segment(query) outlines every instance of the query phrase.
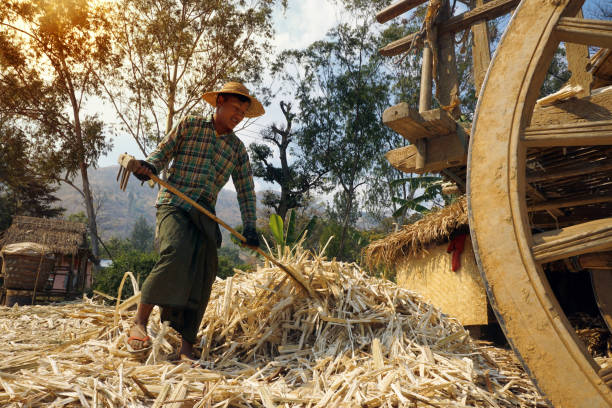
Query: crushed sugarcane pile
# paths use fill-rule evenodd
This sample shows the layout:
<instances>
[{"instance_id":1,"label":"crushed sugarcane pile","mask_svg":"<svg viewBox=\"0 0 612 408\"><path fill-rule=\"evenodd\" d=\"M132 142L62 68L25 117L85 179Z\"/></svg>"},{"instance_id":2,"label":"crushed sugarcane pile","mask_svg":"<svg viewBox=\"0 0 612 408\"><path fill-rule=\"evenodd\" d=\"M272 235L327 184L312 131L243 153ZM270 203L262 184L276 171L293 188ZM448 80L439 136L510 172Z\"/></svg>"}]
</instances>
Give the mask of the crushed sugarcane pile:
<instances>
[{"instance_id":1,"label":"crushed sugarcane pile","mask_svg":"<svg viewBox=\"0 0 612 408\"><path fill-rule=\"evenodd\" d=\"M179 341L178 335L159 320L159 314L155 311L148 326L154 344L147 353L129 351L126 339L133 311L125 311L138 295L122 307L106 306L87 298L81 302L58 305L0 308L0 405L10 407L74 406L95 407L251 407L411 406L458 407L523 407L546 406L545 402L508 351L477 345L457 321L446 316L414 294L390 282L369 276L356 265L335 262L301 252L285 256L282 260L306 275L320 299L313 299L299 289L276 267L265 266L252 273L239 272L231 278L216 281L200 331L201 367L169 361Z\"/></svg>"}]
</instances>

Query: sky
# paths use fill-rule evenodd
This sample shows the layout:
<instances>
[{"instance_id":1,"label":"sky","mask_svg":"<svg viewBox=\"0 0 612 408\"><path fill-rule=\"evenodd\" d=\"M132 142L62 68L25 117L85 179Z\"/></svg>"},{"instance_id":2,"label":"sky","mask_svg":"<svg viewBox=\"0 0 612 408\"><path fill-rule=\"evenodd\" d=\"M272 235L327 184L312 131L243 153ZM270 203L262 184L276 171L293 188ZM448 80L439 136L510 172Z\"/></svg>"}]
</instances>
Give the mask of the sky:
<instances>
[{"instance_id":1,"label":"sky","mask_svg":"<svg viewBox=\"0 0 612 408\"><path fill-rule=\"evenodd\" d=\"M299 1L289 1L289 6L285 12L279 6L274 13L274 22L276 34L271 41L277 52L287 49L297 49L306 47L313 42L323 38L329 29L333 27L341 18L341 7L329 0L303 0ZM266 114L255 121L251 122L247 128L236 132L246 146L254 142L261 142L259 131L275 122L280 125L284 125L284 118L278 106L278 101L274 101L271 105L266 108ZM127 152L136 156L141 153L129 135L115 135L114 140L114 147L111 153L99 160L98 167L103 167L116 165L119 154ZM103 119L107 123L117 123L113 109L99 102L98 107ZM256 190L264 189L268 187L256 179ZM234 190L230 181L225 187ZM236 128L242 128L241 124Z\"/></svg>"}]
</instances>

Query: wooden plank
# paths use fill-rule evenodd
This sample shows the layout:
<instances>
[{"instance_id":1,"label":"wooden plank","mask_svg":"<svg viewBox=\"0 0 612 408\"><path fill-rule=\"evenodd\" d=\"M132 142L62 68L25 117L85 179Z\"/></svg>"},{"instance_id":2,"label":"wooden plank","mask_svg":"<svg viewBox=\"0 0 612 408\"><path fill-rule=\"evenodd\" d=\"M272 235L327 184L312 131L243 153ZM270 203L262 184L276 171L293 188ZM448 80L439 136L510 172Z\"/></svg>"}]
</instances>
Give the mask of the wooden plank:
<instances>
[{"instance_id":1,"label":"wooden plank","mask_svg":"<svg viewBox=\"0 0 612 408\"><path fill-rule=\"evenodd\" d=\"M537 262L544 263L579 255L596 252L606 251L612 249L612 218L605 218L556 230L544 232L533 236L532 254Z\"/></svg>"},{"instance_id":2,"label":"wooden plank","mask_svg":"<svg viewBox=\"0 0 612 408\"><path fill-rule=\"evenodd\" d=\"M550 106L540 106L536 105L531 120L530 127L566 124L574 123L575 125L582 124L589 122L608 121L612 120L612 86L593 92L590 97L576 98L556 103Z\"/></svg>"},{"instance_id":3,"label":"wooden plank","mask_svg":"<svg viewBox=\"0 0 612 408\"><path fill-rule=\"evenodd\" d=\"M508 13L520 3L520 0L493 0L461 14L452 17L442 24L439 29L439 33L453 33L465 30L477 22L484 20L491 20Z\"/></svg>"},{"instance_id":4,"label":"wooden plank","mask_svg":"<svg viewBox=\"0 0 612 408\"><path fill-rule=\"evenodd\" d=\"M428 139L428 148L426 154L425 167L421 170L417 171L416 166L416 147L411 145L392 150L384 155L393 167L403 172L410 173L438 172L447 168L467 164L467 138L464 132L459 128L459 134L455 133Z\"/></svg>"},{"instance_id":5,"label":"wooden plank","mask_svg":"<svg viewBox=\"0 0 612 408\"><path fill-rule=\"evenodd\" d=\"M528 183L532 183L536 182L554 180L585 175L601 172L612 170L612 160L605 160L604 163L567 170L562 170L550 172L540 172L527 175L526 179Z\"/></svg>"},{"instance_id":6,"label":"wooden plank","mask_svg":"<svg viewBox=\"0 0 612 408\"><path fill-rule=\"evenodd\" d=\"M432 85L433 79L432 75L433 67L433 53L431 46L427 45L423 50L423 54L421 70L421 79L419 101L419 112L420 114L431 109L432 93ZM416 150L416 157L415 168L418 172L424 170L427 150L427 144L425 139L418 139L415 144ZM435 27L432 31L432 41L435 41L436 35Z\"/></svg>"},{"instance_id":7,"label":"wooden plank","mask_svg":"<svg viewBox=\"0 0 612 408\"><path fill-rule=\"evenodd\" d=\"M534 204L528 207L528 211L532 212L537 211L547 210L557 208L564 208L581 206L585 205L612 202L612 195L604 195L600 196L588 197L590 198L552 200L541 203Z\"/></svg>"},{"instance_id":8,"label":"wooden plank","mask_svg":"<svg viewBox=\"0 0 612 408\"><path fill-rule=\"evenodd\" d=\"M436 95L441 107L446 107L451 116L457 120L460 116L459 82L455 52L455 47L454 36L449 33L442 34L438 31L437 43L438 51L437 67L436 71L437 77L436 86ZM444 2L439 12L438 18L442 21L447 20L450 16L450 6L449 2Z\"/></svg>"},{"instance_id":9,"label":"wooden plank","mask_svg":"<svg viewBox=\"0 0 612 408\"><path fill-rule=\"evenodd\" d=\"M450 116L447 112L441 109L436 109L420 113L406 103L404 102L386 109L383 113L383 123L395 131L414 144L418 139L427 138L453 133L457 129L457 124Z\"/></svg>"},{"instance_id":10,"label":"wooden plank","mask_svg":"<svg viewBox=\"0 0 612 408\"><path fill-rule=\"evenodd\" d=\"M388 108L383 112L383 123L408 140L412 143L416 141L417 139L431 136L431 134L423 125L424 120L417 110L410 107L408 103L404 102Z\"/></svg>"},{"instance_id":11,"label":"wooden plank","mask_svg":"<svg viewBox=\"0 0 612 408\"><path fill-rule=\"evenodd\" d=\"M536 203L549 201L547 197L534 187L528 183L526 185L526 194ZM545 210L549 213L555 218L565 215L562 211L557 208L553 208Z\"/></svg>"},{"instance_id":12,"label":"wooden plank","mask_svg":"<svg viewBox=\"0 0 612 408\"><path fill-rule=\"evenodd\" d=\"M569 81L570 86L579 86L582 90L577 96L582 97L590 95L591 88L593 81L593 74L586 69L590 62L588 46L580 44L566 43L565 45L568 64L568 68L572 74ZM583 18L582 10L575 16L578 18Z\"/></svg>"},{"instance_id":13,"label":"wooden plank","mask_svg":"<svg viewBox=\"0 0 612 408\"><path fill-rule=\"evenodd\" d=\"M535 126L529 127L523 132L522 139L527 147L571 146L610 145L612 145L612 120L592 122L543 126Z\"/></svg>"},{"instance_id":14,"label":"wooden plank","mask_svg":"<svg viewBox=\"0 0 612 408\"><path fill-rule=\"evenodd\" d=\"M491 20L507 13L513 8L517 6L520 0L494 0L486 3L481 7L477 7L460 15L454 16L437 26L439 35L448 34L464 30L476 23L483 20ZM412 33L383 47L379 51L381 55L388 56L398 55L408 50L412 42L418 35L418 33ZM417 39L416 46L422 46L422 41Z\"/></svg>"},{"instance_id":15,"label":"wooden plank","mask_svg":"<svg viewBox=\"0 0 612 408\"><path fill-rule=\"evenodd\" d=\"M473 65L474 83L477 96L479 93L491 60L490 49L490 43L488 31L487 21L483 19L474 23L471 29L473 38L472 54L473 60ZM476 0L476 8L483 6L483 0Z\"/></svg>"},{"instance_id":16,"label":"wooden plank","mask_svg":"<svg viewBox=\"0 0 612 408\"><path fill-rule=\"evenodd\" d=\"M376 20L380 23L384 23L414 8L426 2L428 0L402 0L387 7L381 11L376 15Z\"/></svg>"},{"instance_id":17,"label":"wooden plank","mask_svg":"<svg viewBox=\"0 0 612 408\"><path fill-rule=\"evenodd\" d=\"M578 260L581 267L585 269L610 270L612 270L612 251L608 251L606 252L602 252L585 254L580 256ZM610 293L612 296L612 291Z\"/></svg>"},{"instance_id":18,"label":"wooden plank","mask_svg":"<svg viewBox=\"0 0 612 408\"><path fill-rule=\"evenodd\" d=\"M556 37L561 41L577 44L581 44L606 48L612 48L612 21L592 20L570 17L561 18L555 29Z\"/></svg>"}]
</instances>

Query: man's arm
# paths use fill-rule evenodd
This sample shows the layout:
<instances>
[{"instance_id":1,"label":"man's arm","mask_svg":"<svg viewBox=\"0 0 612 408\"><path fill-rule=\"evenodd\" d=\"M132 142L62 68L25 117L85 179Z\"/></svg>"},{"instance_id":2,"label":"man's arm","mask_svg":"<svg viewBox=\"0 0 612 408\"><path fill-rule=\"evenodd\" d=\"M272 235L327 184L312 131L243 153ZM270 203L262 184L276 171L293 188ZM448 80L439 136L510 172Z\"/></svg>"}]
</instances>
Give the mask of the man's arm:
<instances>
[{"instance_id":1,"label":"man's arm","mask_svg":"<svg viewBox=\"0 0 612 408\"><path fill-rule=\"evenodd\" d=\"M158 175L166 166L169 163L170 159L178 146L183 135L183 131L185 118L181 118L166 136L158 145L154 151L150 153L146 160L146 162L152 165L155 169Z\"/></svg>"}]
</instances>

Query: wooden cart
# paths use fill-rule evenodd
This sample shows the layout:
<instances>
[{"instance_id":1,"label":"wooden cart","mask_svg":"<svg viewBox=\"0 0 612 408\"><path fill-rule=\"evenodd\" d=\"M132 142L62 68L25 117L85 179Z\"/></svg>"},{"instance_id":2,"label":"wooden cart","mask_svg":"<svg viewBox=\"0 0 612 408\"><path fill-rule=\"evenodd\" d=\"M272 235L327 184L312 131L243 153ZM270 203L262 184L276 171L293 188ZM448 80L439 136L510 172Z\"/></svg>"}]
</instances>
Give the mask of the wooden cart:
<instances>
[{"instance_id":1,"label":"wooden cart","mask_svg":"<svg viewBox=\"0 0 612 408\"><path fill-rule=\"evenodd\" d=\"M425 43L420 105L418 110L402 104L387 109L382 120L413 143L409 146L391 151L386 156L395 167L406 172L441 172L467 193L470 229L477 260L490 302L511 346L534 382L556 407L612 407L612 392L599 375L600 367L579 340L554 294L543 268L552 262L564 262L591 273L593 289L602 315L608 326L612 326L612 146L612 59L612 22L582 19L580 0L492 0L484 4L477 0L474 7L462 15L450 17L448 3L431 1L441 6L439 17L433 24ZM475 83L480 92L471 131L464 129L456 122L458 86L452 34L469 28L473 31ZM538 101L541 87L554 54L560 42L564 42L572 77L561 93ZM516 9L490 64L486 21L508 12ZM387 55L396 55L424 42L415 34L384 47L381 52ZM381 23L426 1L406 0L393 5L378 14ZM445 109L431 110L432 54L437 54L438 98ZM602 48L595 56L589 57L588 45Z\"/></svg>"}]
</instances>

